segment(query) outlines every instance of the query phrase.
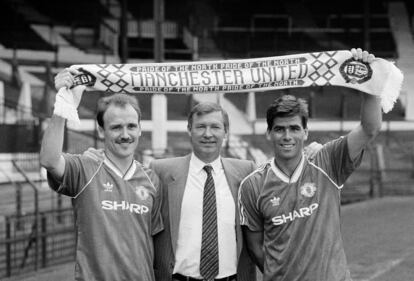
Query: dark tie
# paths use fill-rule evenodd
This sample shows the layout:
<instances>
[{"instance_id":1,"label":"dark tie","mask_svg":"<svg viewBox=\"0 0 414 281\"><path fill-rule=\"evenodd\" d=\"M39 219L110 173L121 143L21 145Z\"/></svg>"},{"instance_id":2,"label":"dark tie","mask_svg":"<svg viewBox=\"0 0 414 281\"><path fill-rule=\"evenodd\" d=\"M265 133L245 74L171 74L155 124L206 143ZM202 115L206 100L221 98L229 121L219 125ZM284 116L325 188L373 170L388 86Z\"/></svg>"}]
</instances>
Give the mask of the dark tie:
<instances>
[{"instance_id":1,"label":"dark tie","mask_svg":"<svg viewBox=\"0 0 414 281\"><path fill-rule=\"evenodd\" d=\"M200 273L206 281L214 280L219 271L218 241L217 222L217 216L216 201L214 181L211 173L212 167L209 165L205 165L203 169L207 172L207 177L204 188L203 203L203 213L202 236L202 240L200 262Z\"/></svg>"}]
</instances>

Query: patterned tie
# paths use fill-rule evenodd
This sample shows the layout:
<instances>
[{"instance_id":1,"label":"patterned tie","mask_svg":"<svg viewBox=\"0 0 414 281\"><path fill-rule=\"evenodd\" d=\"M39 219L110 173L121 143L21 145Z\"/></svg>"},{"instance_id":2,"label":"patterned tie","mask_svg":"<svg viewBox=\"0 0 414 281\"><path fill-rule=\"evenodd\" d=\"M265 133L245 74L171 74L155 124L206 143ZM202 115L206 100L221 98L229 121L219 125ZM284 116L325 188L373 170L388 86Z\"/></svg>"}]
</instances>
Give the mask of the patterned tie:
<instances>
[{"instance_id":1,"label":"patterned tie","mask_svg":"<svg viewBox=\"0 0 414 281\"><path fill-rule=\"evenodd\" d=\"M207 177L204 188L203 203L203 214L202 237L200 264L200 273L206 281L214 280L214 277L218 275L219 269L218 243L217 220L216 200L214 180L211 173L212 167L209 165L205 165L203 169L207 172Z\"/></svg>"}]
</instances>

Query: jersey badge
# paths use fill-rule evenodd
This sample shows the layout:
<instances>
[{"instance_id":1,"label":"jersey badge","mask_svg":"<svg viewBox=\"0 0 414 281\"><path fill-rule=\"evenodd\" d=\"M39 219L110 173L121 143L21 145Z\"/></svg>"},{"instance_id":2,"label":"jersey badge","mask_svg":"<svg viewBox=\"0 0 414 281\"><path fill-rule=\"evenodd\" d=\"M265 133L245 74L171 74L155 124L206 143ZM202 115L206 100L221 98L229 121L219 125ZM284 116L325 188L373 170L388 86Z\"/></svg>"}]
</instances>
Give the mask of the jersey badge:
<instances>
[{"instance_id":1,"label":"jersey badge","mask_svg":"<svg viewBox=\"0 0 414 281\"><path fill-rule=\"evenodd\" d=\"M103 184L104 188L104 191L107 192L112 192L113 188L113 184L110 183L110 182L106 182L108 183Z\"/></svg>"},{"instance_id":2,"label":"jersey badge","mask_svg":"<svg viewBox=\"0 0 414 281\"><path fill-rule=\"evenodd\" d=\"M135 192L140 199L142 200L146 200L148 198L149 194L148 190L143 186L137 186L133 189L135 189Z\"/></svg>"},{"instance_id":3,"label":"jersey badge","mask_svg":"<svg viewBox=\"0 0 414 281\"><path fill-rule=\"evenodd\" d=\"M316 187L314 183L306 183L300 187L300 191L301 195L302 195L306 197L313 197L315 195L316 191Z\"/></svg>"},{"instance_id":4,"label":"jersey badge","mask_svg":"<svg viewBox=\"0 0 414 281\"><path fill-rule=\"evenodd\" d=\"M274 196L271 200L270 198L270 202L272 203L272 206L279 206L280 204L280 197L278 197Z\"/></svg>"}]
</instances>

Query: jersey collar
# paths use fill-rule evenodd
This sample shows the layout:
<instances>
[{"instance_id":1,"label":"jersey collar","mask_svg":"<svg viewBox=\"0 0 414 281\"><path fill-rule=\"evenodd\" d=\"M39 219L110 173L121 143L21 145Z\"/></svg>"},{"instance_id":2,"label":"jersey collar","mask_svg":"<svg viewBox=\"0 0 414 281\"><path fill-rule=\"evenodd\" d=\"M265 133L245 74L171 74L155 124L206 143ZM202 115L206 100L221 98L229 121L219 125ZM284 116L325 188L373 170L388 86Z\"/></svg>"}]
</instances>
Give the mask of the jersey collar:
<instances>
[{"instance_id":1,"label":"jersey collar","mask_svg":"<svg viewBox=\"0 0 414 281\"><path fill-rule=\"evenodd\" d=\"M124 180L128 180L131 179L135 172L137 167L136 162L137 161L133 160L130 166L124 175L107 157L106 158L105 156L104 164L110 169L118 176L124 179Z\"/></svg>"},{"instance_id":2,"label":"jersey collar","mask_svg":"<svg viewBox=\"0 0 414 281\"><path fill-rule=\"evenodd\" d=\"M281 179L284 182L289 183L293 183L297 182L303 170L306 156L302 153L301 161L300 162L296 168L294 172L290 178L282 171L275 165L275 161L274 157L272 158L270 162L271 168L277 177Z\"/></svg>"}]
</instances>

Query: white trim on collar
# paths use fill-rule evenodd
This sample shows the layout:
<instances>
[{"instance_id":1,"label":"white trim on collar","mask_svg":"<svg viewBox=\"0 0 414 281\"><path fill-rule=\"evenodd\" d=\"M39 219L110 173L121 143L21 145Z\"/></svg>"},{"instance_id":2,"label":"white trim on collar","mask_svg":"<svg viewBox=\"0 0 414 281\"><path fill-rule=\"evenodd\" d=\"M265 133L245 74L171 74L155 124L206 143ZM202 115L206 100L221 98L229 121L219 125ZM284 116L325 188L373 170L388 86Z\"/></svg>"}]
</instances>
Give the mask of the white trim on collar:
<instances>
[{"instance_id":1,"label":"white trim on collar","mask_svg":"<svg viewBox=\"0 0 414 281\"><path fill-rule=\"evenodd\" d=\"M135 172L137 167L136 162L134 159L131 165L125 174L124 176L121 171L106 157L105 156L104 164L109 168L118 176L125 180L127 180L131 179Z\"/></svg>"},{"instance_id":2,"label":"white trim on collar","mask_svg":"<svg viewBox=\"0 0 414 281\"><path fill-rule=\"evenodd\" d=\"M274 157L270 160L271 167L276 176L280 178L283 182L289 183L293 183L297 182L303 170L306 156L302 153L302 157L300 162L296 168L293 174L290 178L282 171L275 165L275 161Z\"/></svg>"}]
</instances>

